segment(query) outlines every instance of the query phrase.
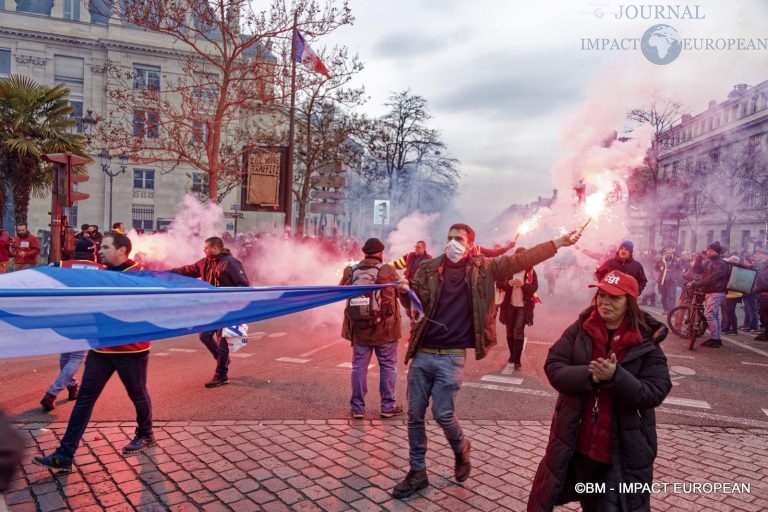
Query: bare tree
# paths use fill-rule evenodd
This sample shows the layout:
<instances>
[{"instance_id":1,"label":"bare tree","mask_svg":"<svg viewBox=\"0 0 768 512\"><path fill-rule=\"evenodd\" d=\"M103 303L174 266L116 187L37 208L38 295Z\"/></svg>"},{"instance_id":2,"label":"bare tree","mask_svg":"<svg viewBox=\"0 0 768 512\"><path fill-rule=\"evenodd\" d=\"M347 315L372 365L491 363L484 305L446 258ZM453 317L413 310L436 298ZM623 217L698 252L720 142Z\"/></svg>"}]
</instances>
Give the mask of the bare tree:
<instances>
[{"instance_id":1,"label":"bare tree","mask_svg":"<svg viewBox=\"0 0 768 512\"><path fill-rule=\"evenodd\" d=\"M353 21L347 3L334 0L296 0L289 5L285 0L273 0L263 11L256 11L248 0L145 0L124 2L123 21L151 32L170 36L169 50L180 63L181 72L177 75L154 76L140 69L128 69L107 62L109 82L107 93L110 103L109 114L99 126L99 139L113 152L126 152L136 162L157 164L167 172L183 163L206 174L208 178L208 198L217 200L241 182L243 155L261 146L278 143L285 144L285 100L289 91L285 82L287 62L283 62L276 56L290 54L294 24L294 13L298 14L295 26L307 35L321 36Z\"/></svg>"},{"instance_id":2,"label":"bare tree","mask_svg":"<svg viewBox=\"0 0 768 512\"><path fill-rule=\"evenodd\" d=\"M315 74L307 74L303 77L300 92L301 100L296 110L297 123L296 140L296 161L302 169L294 175L295 182L294 195L298 204L297 232L301 235L309 204L313 173L318 169L341 164L348 164L360 157L351 143L351 137L359 132L361 121L353 110L365 102L365 91L363 87L358 88L348 87L353 77L363 69L363 64L357 55L350 57L347 48L333 48L330 58L322 58L329 68L330 78Z\"/></svg>"},{"instance_id":3,"label":"bare tree","mask_svg":"<svg viewBox=\"0 0 768 512\"><path fill-rule=\"evenodd\" d=\"M672 98L660 98L655 94L647 105L630 110L627 114L627 119L639 125L648 125L652 128L650 146L645 158L645 167L636 171L633 177L635 181L635 190L644 194L648 193L653 194L657 191L658 186L667 178L659 172L659 158L661 153L669 147L668 140L670 128L679 120L683 110L682 104Z\"/></svg>"}]
</instances>

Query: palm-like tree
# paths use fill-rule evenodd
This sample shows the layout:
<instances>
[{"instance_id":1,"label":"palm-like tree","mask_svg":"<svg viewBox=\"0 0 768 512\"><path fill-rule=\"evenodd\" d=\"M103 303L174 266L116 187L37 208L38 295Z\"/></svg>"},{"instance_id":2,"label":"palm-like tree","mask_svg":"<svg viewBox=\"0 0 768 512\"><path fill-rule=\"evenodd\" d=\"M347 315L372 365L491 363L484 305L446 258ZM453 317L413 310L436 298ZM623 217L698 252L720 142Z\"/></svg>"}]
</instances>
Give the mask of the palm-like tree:
<instances>
[{"instance_id":1,"label":"palm-like tree","mask_svg":"<svg viewBox=\"0 0 768 512\"><path fill-rule=\"evenodd\" d=\"M6 191L10 187L14 201L14 216L17 224L26 224L30 197L32 193L42 197L49 190L52 182L52 174L48 165L43 163L41 158L43 154L67 151L88 158L85 148L86 140L84 136L69 132L78 122L70 117L73 108L68 103L69 89L62 85L50 86L39 84L25 76L12 75L0 81L0 212L4 212L7 200Z\"/></svg>"}]
</instances>

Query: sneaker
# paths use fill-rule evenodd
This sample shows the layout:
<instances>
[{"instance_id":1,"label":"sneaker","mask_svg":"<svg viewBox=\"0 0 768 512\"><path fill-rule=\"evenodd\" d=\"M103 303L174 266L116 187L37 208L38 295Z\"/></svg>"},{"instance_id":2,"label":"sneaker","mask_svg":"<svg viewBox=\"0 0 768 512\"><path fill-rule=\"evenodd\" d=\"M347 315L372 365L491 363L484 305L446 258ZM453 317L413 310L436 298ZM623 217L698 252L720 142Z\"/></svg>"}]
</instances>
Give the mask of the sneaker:
<instances>
[{"instance_id":1,"label":"sneaker","mask_svg":"<svg viewBox=\"0 0 768 512\"><path fill-rule=\"evenodd\" d=\"M464 446L460 452L455 454L455 477L458 482L463 482L469 477L471 470L471 463L469 453L470 455L471 444L470 440L465 438Z\"/></svg>"},{"instance_id":2,"label":"sneaker","mask_svg":"<svg viewBox=\"0 0 768 512\"><path fill-rule=\"evenodd\" d=\"M75 383L75 384L71 386L67 386L68 396L68 400L72 401L77 399L79 392L79 384Z\"/></svg>"},{"instance_id":3,"label":"sneaker","mask_svg":"<svg viewBox=\"0 0 768 512\"><path fill-rule=\"evenodd\" d=\"M397 485L393 490L392 495L394 498L401 499L410 496L419 490L427 487L429 483L426 469L415 471L410 469L404 480Z\"/></svg>"},{"instance_id":4,"label":"sneaker","mask_svg":"<svg viewBox=\"0 0 768 512\"><path fill-rule=\"evenodd\" d=\"M43 411L48 412L52 410L56 407L55 402L56 396L48 393L47 392L40 402L42 407Z\"/></svg>"},{"instance_id":5,"label":"sneaker","mask_svg":"<svg viewBox=\"0 0 768 512\"><path fill-rule=\"evenodd\" d=\"M142 452L146 449L156 445L157 444L156 439L152 436L136 436L132 441L123 447L122 453L125 455Z\"/></svg>"},{"instance_id":6,"label":"sneaker","mask_svg":"<svg viewBox=\"0 0 768 512\"><path fill-rule=\"evenodd\" d=\"M381 413L380 414L382 418L389 418L400 415L404 413L404 411L403 407L398 405L399 406L395 406L393 409L386 411L381 411Z\"/></svg>"},{"instance_id":7,"label":"sneaker","mask_svg":"<svg viewBox=\"0 0 768 512\"><path fill-rule=\"evenodd\" d=\"M229 380L227 376L223 376L214 375L211 381L207 382L205 385L206 388L213 388L222 386L229 383Z\"/></svg>"},{"instance_id":8,"label":"sneaker","mask_svg":"<svg viewBox=\"0 0 768 512\"><path fill-rule=\"evenodd\" d=\"M516 370L520 370L522 367L521 363L514 363L514 369Z\"/></svg>"},{"instance_id":9,"label":"sneaker","mask_svg":"<svg viewBox=\"0 0 768 512\"><path fill-rule=\"evenodd\" d=\"M761 333L754 337L754 340L759 341L768 341L768 333Z\"/></svg>"},{"instance_id":10,"label":"sneaker","mask_svg":"<svg viewBox=\"0 0 768 512\"><path fill-rule=\"evenodd\" d=\"M354 419L363 419L364 417L364 416L363 412L350 411L350 416Z\"/></svg>"},{"instance_id":11,"label":"sneaker","mask_svg":"<svg viewBox=\"0 0 768 512\"><path fill-rule=\"evenodd\" d=\"M709 339L704 342L701 345L705 347L714 348L719 348L723 345L722 344L721 340L711 339Z\"/></svg>"},{"instance_id":12,"label":"sneaker","mask_svg":"<svg viewBox=\"0 0 768 512\"><path fill-rule=\"evenodd\" d=\"M47 456L41 456L33 457L32 461L34 464L46 467L50 469L60 470L61 473L67 473L72 471L72 461L68 462L54 454Z\"/></svg>"}]
</instances>

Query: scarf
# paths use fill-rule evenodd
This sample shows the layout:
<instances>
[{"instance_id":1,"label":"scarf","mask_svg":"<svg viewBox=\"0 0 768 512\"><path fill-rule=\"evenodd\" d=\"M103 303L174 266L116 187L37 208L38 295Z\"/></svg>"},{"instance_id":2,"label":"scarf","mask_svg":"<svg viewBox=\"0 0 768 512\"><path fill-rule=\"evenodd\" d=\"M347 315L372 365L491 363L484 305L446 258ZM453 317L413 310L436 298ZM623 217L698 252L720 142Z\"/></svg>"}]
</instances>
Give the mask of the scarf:
<instances>
[{"instance_id":1,"label":"scarf","mask_svg":"<svg viewBox=\"0 0 768 512\"><path fill-rule=\"evenodd\" d=\"M587 405L583 412L577 442L577 450L592 459L607 464L611 464L611 431L613 411L613 392L610 386L595 384L587 397ZM615 353L617 358L617 365L621 363L631 347L638 345L642 342L642 336L639 329L631 330L625 317L609 342L607 338L607 329L595 306L590 316L583 322L582 329L592 340L592 360L599 358L609 359L611 353Z\"/></svg>"}]
</instances>

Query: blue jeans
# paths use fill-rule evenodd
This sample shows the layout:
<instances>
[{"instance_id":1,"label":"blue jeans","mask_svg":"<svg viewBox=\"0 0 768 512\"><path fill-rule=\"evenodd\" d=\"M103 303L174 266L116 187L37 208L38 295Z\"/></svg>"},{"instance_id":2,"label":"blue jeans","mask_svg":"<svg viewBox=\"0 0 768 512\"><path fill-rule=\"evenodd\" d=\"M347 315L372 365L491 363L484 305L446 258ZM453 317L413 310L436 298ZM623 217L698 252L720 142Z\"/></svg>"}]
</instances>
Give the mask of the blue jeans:
<instances>
[{"instance_id":1,"label":"blue jeans","mask_svg":"<svg viewBox=\"0 0 768 512\"><path fill-rule=\"evenodd\" d=\"M425 468L425 458L427 450L427 442L425 418L427 408L432 397L432 416L441 427L454 453L460 452L464 443L464 435L455 412L455 399L462 384L466 355L446 355L430 354L417 351L411 363L408 375L407 397L408 401L408 424L409 458L410 469L417 471Z\"/></svg>"},{"instance_id":2,"label":"blue jeans","mask_svg":"<svg viewBox=\"0 0 768 512\"><path fill-rule=\"evenodd\" d=\"M78 352L61 353L59 363L60 373L48 389L47 393L54 396L58 395L63 389L76 385L77 381L74 376L85 359L87 351L76 351Z\"/></svg>"},{"instance_id":3,"label":"blue jeans","mask_svg":"<svg viewBox=\"0 0 768 512\"><path fill-rule=\"evenodd\" d=\"M364 400L368 390L367 385L367 377L368 367L373 353L375 352L380 368L380 383L379 387L381 399L381 412L390 411L396 407L395 391L396 377L397 341L377 346L353 344L352 374L351 378L352 390L352 396L350 402L352 413L363 413L365 409L365 404Z\"/></svg>"},{"instance_id":4,"label":"blue jeans","mask_svg":"<svg viewBox=\"0 0 768 512\"><path fill-rule=\"evenodd\" d=\"M135 353L115 353L107 354L90 351L87 356L79 394L71 414L66 431L62 439L60 447L56 450L55 455L66 461L72 461L92 414L96 401L113 374L117 373L135 407L137 420L136 435L143 437L153 435L151 402L147 387L147 371L150 351Z\"/></svg>"},{"instance_id":5,"label":"blue jeans","mask_svg":"<svg viewBox=\"0 0 768 512\"><path fill-rule=\"evenodd\" d=\"M199 338L216 360L217 361L216 376L221 377L227 377L228 373L228 368L230 360L229 351L229 346L225 338L219 334L219 331L208 331L199 333Z\"/></svg>"},{"instance_id":6,"label":"blue jeans","mask_svg":"<svg viewBox=\"0 0 768 512\"><path fill-rule=\"evenodd\" d=\"M716 293L707 293L705 296L705 315L710 333L712 339L721 340L721 307L725 300L725 292L718 292Z\"/></svg>"}]
</instances>

